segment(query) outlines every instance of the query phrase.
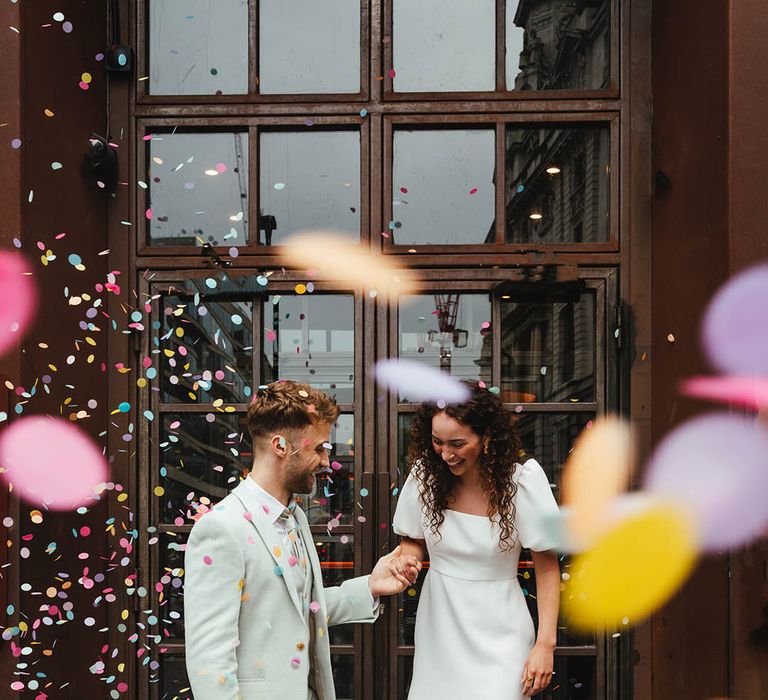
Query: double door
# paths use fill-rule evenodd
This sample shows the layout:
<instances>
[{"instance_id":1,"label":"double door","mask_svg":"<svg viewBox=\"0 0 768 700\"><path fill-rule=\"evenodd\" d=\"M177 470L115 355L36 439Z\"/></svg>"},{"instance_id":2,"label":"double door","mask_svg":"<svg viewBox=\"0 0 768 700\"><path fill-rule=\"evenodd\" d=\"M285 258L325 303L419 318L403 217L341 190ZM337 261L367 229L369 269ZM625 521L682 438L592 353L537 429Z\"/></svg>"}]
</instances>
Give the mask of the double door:
<instances>
[{"instance_id":1,"label":"double door","mask_svg":"<svg viewBox=\"0 0 768 700\"><path fill-rule=\"evenodd\" d=\"M151 698L189 697L184 661L183 596L183 549L198 508L224 498L250 466L253 452L242 419L256 387L281 378L306 382L335 396L342 413L332 432L332 472L318 482L317 493L303 497L327 586L369 572L376 560L398 542L390 527L399 489L408 473L407 454L410 426L418 404L405 388L398 396L376 386L371 371L378 358L399 357L422 362L461 379L485 382L511 408L525 451L542 463L558 499L561 470L576 437L597 414L618 409L621 396L616 272L613 268L576 270L423 270L421 291L386 306L366 289L292 272L229 272L219 268L207 271L154 273L140 288L150 328L140 352L139 409L143 416L138 457L142 524L150 533L136 552L152 608L161 612L146 624L152 650L138 667L139 683ZM334 676L339 700L405 700L412 670L414 625L422 581L386 601L383 617L374 625L341 626L331 629ZM598 699L619 697L628 630L585 637L574 633L560 621L553 686L542 697ZM518 574L535 620L536 587L532 562L524 552ZM569 560L561 558L561 572L567 580Z\"/></svg>"}]
</instances>

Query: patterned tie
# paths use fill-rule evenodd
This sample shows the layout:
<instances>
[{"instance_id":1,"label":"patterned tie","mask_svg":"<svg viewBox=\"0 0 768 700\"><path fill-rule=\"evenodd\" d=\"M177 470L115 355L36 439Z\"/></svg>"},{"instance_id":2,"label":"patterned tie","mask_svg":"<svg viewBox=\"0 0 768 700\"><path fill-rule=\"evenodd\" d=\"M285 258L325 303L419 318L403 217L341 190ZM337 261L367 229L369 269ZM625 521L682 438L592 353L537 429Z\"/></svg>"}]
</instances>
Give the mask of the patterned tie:
<instances>
[{"instance_id":1,"label":"patterned tie","mask_svg":"<svg viewBox=\"0 0 768 700\"><path fill-rule=\"evenodd\" d=\"M285 526L290 544L291 554L295 561L288 560L292 566L299 566L303 576L306 572L307 558L304 549L303 543L296 519L293 513L297 505L292 503L282 511L278 518Z\"/></svg>"}]
</instances>

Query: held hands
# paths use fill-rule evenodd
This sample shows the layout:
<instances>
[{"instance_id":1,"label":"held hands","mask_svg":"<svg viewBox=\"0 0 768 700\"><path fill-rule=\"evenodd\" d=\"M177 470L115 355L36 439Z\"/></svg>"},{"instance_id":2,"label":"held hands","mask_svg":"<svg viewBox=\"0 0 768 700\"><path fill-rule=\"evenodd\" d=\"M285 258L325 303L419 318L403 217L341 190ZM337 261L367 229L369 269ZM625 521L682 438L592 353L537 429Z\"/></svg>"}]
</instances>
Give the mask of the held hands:
<instances>
[{"instance_id":1,"label":"held hands","mask_svg":"<svg viewBox=\"0 0 768 700\"><path fill-rule=\"evenodd\" d=\"M398 545L391 553L380 558L369 577L369 587L374 598L384 595L392 595L403 591L406 587L415 583L422 565L413 555L402 555L402 548Z\"/></svg>"},{"instance_id":2,"label":"held hands","mask_svg":"<svg viewBox=\"0 0 768 700\"><path fill-rule=\"evenodd\" d=\"M554 648L537 643L531 652L524 665L523 674L521 680L523 695L527 697L532 697L543 690L548 687L551 681L553 672L553 664Z\"/></svg>"}]
</instances>

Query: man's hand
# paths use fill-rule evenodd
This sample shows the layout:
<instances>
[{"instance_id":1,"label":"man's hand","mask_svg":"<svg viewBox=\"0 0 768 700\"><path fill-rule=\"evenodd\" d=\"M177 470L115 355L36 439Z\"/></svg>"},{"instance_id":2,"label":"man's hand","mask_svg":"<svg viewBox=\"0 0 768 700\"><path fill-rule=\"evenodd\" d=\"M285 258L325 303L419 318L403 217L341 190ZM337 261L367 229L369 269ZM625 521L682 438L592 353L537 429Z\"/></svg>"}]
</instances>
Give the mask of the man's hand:
<instances>
[{"instance_id":1,"label":"man's hand","mask_svg":"<svg viewBox=\"0 0 768 700\"><path fill-rule=\"evenodd\" d=\"M402 591L407 587L415 582L422 567L421 562L411 555L403 555L401 546L399 544L391 553L379 559L369 578L369 587L374 598L385 595L393 595Z\"/></svg>"}]
</instances>

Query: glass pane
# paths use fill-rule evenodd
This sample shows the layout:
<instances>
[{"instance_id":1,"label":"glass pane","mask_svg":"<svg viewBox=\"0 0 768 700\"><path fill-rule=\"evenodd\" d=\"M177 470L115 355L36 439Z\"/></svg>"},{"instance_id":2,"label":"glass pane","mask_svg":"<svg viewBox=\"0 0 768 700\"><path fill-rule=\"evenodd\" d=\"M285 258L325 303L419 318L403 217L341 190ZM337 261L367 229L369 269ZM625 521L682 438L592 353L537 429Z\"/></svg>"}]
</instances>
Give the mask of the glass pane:
<instances>
[{"instance_id":1,"label":"glass pane","mask_svg":"<svg viewBox=\"0 0 768 700\"><path fill-rule=\"evenodd\" d=\"M268 132L260 134L260 227L265 237L258 242L268 245L280 243L291 233L304 230L330 230L358 240L360 233L360 134L356 131L318 131L309 133L289 132Z\"/></svg>"},{"instance_id":2,"label":"glass pane","mask_svg":"<svg viewBox=\"0 0 768 700\"><path fill-rule=\"evenodd\" d=\"M592 293L583 293L577 301L547 302L542 303L501 301L501 349L502 399L507 403L593 401L595 397L595 303Z\"/></svg>"},{"instance_id":3,"label":"glass pane","mask_svg":"<svg viewBox=\"0 0 768 700\"><path fill-rule=\"evenodd\" d=\"M349 654L345 655L333 654L331 658L335 691L337 700L352 700L354 696L354 656Z\"/></svg>"},{"instance_id":4,"label":"glass pane","mask_svg":"<svg viewBox=\"0 0 768 700\"><path fill-rule=\"evenodd\" d=\"M399 357L421 362L444 371L455 377L474 381L481 380L491 384L492 337L490 331L491 305L487 294L438 294L402 296L399 312ZM408 403L409 399L406 392L399 397L401 401Z\"/></svg>"},{"instance_id":5,"label":"glass pane","mask_svg":"<svg viewBox=\"0 0 768 700\"><path fill-rule=\"evenodd\" d=\"M289 379L310 384L334 397L339 403L352 403L354 399L354 298L350 295L289 295L271 296L263 305L265 332L264 336L263 381L267 383L279 379Z\"/></svg>"},{"instance_id":6,"label":"glass pane","mask_svg":"<svg viewBox=\"0 0 768 700\"><path fill-rule=\"evenodd\" d=\"M304 507L310 525L326 525L335 517L344 525L352 525L356 503L354 461L354 414L342 414L331 431L330 441L333 446L331 453L331 474L320 474L317 480L317 491L309 500L308 505Z\"/></svg>"},{"instance_id":7,"label":"glass pane","mask_svg":"<svg viewBox=\"0 0 768 700\"><path fill-rule=\"evenodd\" d=\"M244 246L248 241L248 136L244 133L194 133L185 132L153 134L148 142L147 153L148 209L146 213L150 246L200 246L206 243L216 246Z\"/></svg>"},{"instance_id":8,"label":"glass pane","mask_svg":"<svg viewBox=\"0 0 768 700\"><path fill-rule=\"evenodd\" d=\"M495 90L495 0L393 0L393 64L396 74L393 80L394 89L398 92L430 92L491 91Z\"/></svg>"},{"instance_id":9,"label":"glass pane","mask_svg":"<svg viewBox=\"0 0 768 700\"><path fill-rule=\"evenodd\" d=\"M180 547L186 545L186 537L167 538L174 543L173 547L167 547L162 540L157 546L161 547L160 577L158 582L162 587L163 600L159 605L159 617L161 621L161 627L160 632L165 640L184 640L183 599L184 552Z\"/></svg>"},{"instance_id":10,"label":"glass pane","mask_svg":"<svg viewBox=\"0 0 768 700\"><path fill-rule=\"evenodd\" d=\"M354 537L350 534L328 536L315 534L314 540L323 573L323 586L328 587L338 586L346 580L354 577ZM343 624L333 626L329 628L331 644L354 644L355 625Z\"/></svg>"},{"instance_id":11,"label":"glass pane","mask_svg":"<svg viewBox=\"0 0 768 700\"><path fill-rule=\"evenodd\" d=\"M360 0L335 0L330 3L319 3L314 0L259 0L260 93L269 94L358 93L360 88Z\"/></svg>"},{"instance_id":12,"label":"glass pane","mask_svg":"<svg viewBox=\"0 0 768 700\"><path fill-rule=\"evenodd\" d=\"M151 94L180 95L242 94L248 93L248 0L217 0L216 4L201 0L149 0L149 90Z\"/></svg>"},{"instance_id":13,"label":"glass pane","mask_svg":"<svg viewBox=\"0 0 768 700\"><path fill-rule=\"evenodd\" d=\"M519 128L508 126L506 133L506 194L505 198L506 238L508 242L538 244L603 242L609 240L610 224L610 135L608 127Z\"/></svg>"},{"instance_id":14,"label":"glass pane","mask_svg":"<svg viewBox=\"0 0 768 700\"><path fill-rule=\"evenodd\" d=\"M400 656L397 660L397 700L407 700L413 672L413 656Z\"/></svg>"},{"instance_id":15,"label":"glass pane","mask_svg":"<svg viewBox=\"0 0 768 700\"><path fill-rule=\"evenodd\" d=\"M550 688L541 695L541 700L596 700L597 696L596 667L596 658L592 656L556 656L553 678Z\"/></svg>"},{"instance_id":16,"label":"glass pane","mask_svg":"<svg viewBox=\"0 0 768 700\"><path fill-rule=\"evenodd\" d=\"M553 493L558 501L560 500L560 487L563 467L576 439L594 416L590 414L533 414L521 413L516 419L514 425L520 438L527 457L533 457L539 462L549 478L550 484L554 484ZM536 624L538 620L536 604L536 588L533 565L530 553L526 550L522 551L519 567L520 583L526 598L532 618ZM595 643L595 637L591 634L584 635L571 632L562 617L558 624L557 643L561 646L577 646ZM560 566L562 573L567 575L570 557L561 557Z\"/></svg>"},{"instance_id":17,"label":"glass pane","mask_svg":"<svg viewBox=\"0 0 768 700\"><path fill-rule=\"evenodd\" d=\"M557 89L586 90L607 88L610 84L611 28L610 15L610 0L594 0L590 2L534 3L518 0L507 0L506 5L506 73L508 90L538 90Z\"/></svg>"},{"instance_id":18,"label":"glass pane","mask_svg":"<svg viewBox=\"0 0 768 700\"><path fill-rule=\"evenodd\" d=\"M183 656L174 654L164 654L160 656L161 672L161 689L160 697L169 700L173 698L191 698L190 684L186 672L185 660ZM156 679L153 674L150 678L150 682ZM151 662L150 667L158 662Z\"/></svg>"},{"instance_id":19,"label":"glass pane","mask_svg":"<svg viewBox=\"0 0 768 700\"><path fill-rule=\"evenodd\" d=\"M417 611L421 590L429 568L428 563L422 570L415 585L409 587L404 591L398 595L398 646L413 646Z\"/></svg>"},{"instance_id":20,"label":"glass pane","mask_svg":"<svg viewBox=\"0 0 768 700\"><path fill-rule=\"evenodd\" d=\"M491 130L467 129L399 131L394 132L393 192L392 241L398 244L452 244L493 243L495 239L495 133Z\"/></svg>"},{"instance_id":21,"label":"glass pane","mask_svg":"<svg viewBox=\"0 0 768 700\"><path fill-rule=\"evenodd\" d=\"M253 333L252 328L252 305L250 301L205 301L196 296L189 300L171 296L164 299L162 332L159 341L159 355L161 366L161 401L168 403L212 403L218 400L224 403L246 403L251 394Z\"/></svg>"},{"instance_id":22,"label":"glass pane","mask_svg":"<svg viewBox=\"0 0 768 700\"><path fill-rule=\"evenodd\" d=\"M238 482L245 469L250 469L252 462L250 436L240 424L242 416L235 414L164 414L161 419L159 483L165 490L160 497L160 522L178 525L193 523L187 516L195 512L190 505L206 496L213 504L225 497Z\"/></svg>"}]
</instances>

